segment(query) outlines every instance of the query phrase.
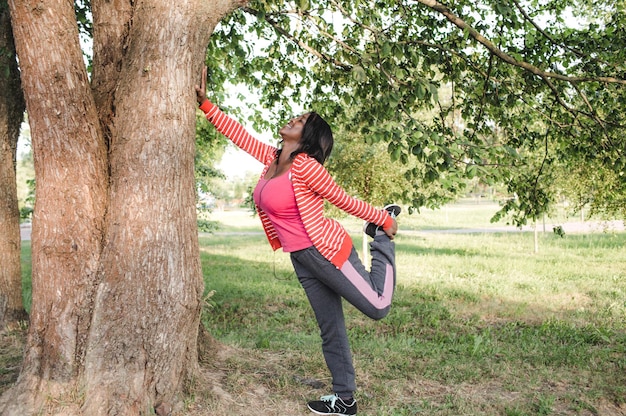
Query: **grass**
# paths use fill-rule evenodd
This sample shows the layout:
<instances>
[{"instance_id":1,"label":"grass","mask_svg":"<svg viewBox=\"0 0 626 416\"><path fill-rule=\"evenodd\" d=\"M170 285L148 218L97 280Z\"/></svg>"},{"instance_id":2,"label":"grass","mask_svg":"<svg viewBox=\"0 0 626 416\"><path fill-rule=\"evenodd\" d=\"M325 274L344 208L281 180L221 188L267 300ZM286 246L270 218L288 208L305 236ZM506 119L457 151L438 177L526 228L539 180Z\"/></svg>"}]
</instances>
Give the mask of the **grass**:
<instances>
[{"instance_id":1,"label":"grass","mask_svg":"<svg viewBox=\"0 0 626 416\"><path fill-rule=\"evenodd\" d=\"M509 415L626 415L626 233L567 234L563 239L551 233L541 234L539 254L533 251L533 233L483 233L457 234L425 232L423 216L402 216L400 223L403 232L397 236L398 288L391 313L383 321L373 322L346 304L347 321L357 375L359 415ZM208 298L202 321L221 347L205 365L210 383L197 388L180 414L191 415L259 414L266 415L308 415L305 401L330 392L330 379L322 357L319 334L313 314L285 253L271 251L256 218L240 213L215 213L219 232L200 236L201 258ZM492 213L483 206L453 207L428 223L453 228L485 228ZM341 220L352 233L356 248L361 248L360 222L347 218Z\"/></svg>"},{"instance_id":2,"label":"grass","mask_svg":"<svg viewBox=\"0 0 626 416\"><path fill-rule=\"evenodd\" d=\"M552 233L541 234L540 251L535 255L533 233L487 233L453 234L416 231L397 236L398 287L391 315L379 322L370 321L349 305L345 308L359 384L358 398L363 415L603 415L626 414L626 251L625 233L567 234L563 239ZM294 275L286 254L269 250L263 234L227 235L234 213L221 224L221 233L200 239L207 290L214 290L211 309L205 314L204 323L219 341L238 350L239 357L254 354L269 357L280 356L280 366L268 375L262 359L252 362L231 357L229 364L236 370L229 390L234 397L245 396L245 389L260 385L277 399L297 396L300 414L307 414L301 403L330 389L330 381L322 358L318 331L310 307ZM488 227L489 211L483 207L467 215L452 216L457 207L438 223L448 222L459 228ZM361 246L358 221L342 220L351 231L356 248ZM401 229L423 230L412 216L401 218ZM301 380L321 381L323 387L318 390ZM240 227L248 220L235 221Z\"/></svg>"}]
</instances>

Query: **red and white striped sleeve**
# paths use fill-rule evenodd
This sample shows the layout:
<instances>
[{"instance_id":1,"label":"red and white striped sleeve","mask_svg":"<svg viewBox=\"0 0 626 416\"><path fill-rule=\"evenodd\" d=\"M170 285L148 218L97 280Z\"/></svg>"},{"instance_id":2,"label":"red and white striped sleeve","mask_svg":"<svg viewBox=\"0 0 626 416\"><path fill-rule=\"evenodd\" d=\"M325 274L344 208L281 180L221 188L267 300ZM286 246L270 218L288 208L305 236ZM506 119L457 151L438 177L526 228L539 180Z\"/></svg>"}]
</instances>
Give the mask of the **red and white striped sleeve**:
<instances>
[{"instance_id":1,"label":"red and white striped sleeve","mask_svg":"<svg viewBox=\"0 0 626 416\"><path fill-rule=\"evenodd\" d=\"M276 147L270 145L262 142L249 134L241 124L221 111L218 106L206 99L199 107L204 113L208 121L212 123L218 131L228 138L237 146L249 154L262 163L266 164L269 158L273 157L276 151Z\"/></svg>"},{"instance_id":2,"label":"red and white striped sleeve","mask_svg":"<svg viewBox=\"0 0 626 416\"><path fill-rule=\"evenodd\" d=\"M312 158L307 158L304 168L302 171L305 182L311 190L342 210L365 221L372 222L378 225L387 226L388 219L390 218L386 211L377 209L370 204L350 196L336 183L332 177L324 167Z\"/></svg>"}]
</instances>

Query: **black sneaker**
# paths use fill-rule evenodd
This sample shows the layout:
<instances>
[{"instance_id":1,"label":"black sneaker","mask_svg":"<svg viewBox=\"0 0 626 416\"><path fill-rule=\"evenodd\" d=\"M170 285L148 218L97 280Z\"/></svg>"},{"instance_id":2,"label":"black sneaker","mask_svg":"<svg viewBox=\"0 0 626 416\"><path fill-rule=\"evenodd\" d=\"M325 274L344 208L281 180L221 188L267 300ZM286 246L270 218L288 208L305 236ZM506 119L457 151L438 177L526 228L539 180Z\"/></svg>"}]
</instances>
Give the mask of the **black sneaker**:
<instances>
[{"instance_id":1,"label":"black sneaker","mask_svg":"<svg viewBox=\"0 0 626 416\"><path fill-rule=\"evenodd\" d=\"M363 231L369 236L373 238L377 235L383 235L384 233L381 227L371 222L367 222L364 225ZM391 217L395 219L399 215L401 211L401 206L394 204L389 204L383 208L388 211Z\"/></svg>"},{"instance_id":2,"label":"black sneaker","mask_svg":"<svg viewBox=\"0 0 626 416\"><path fill-rule=\"evenodd\" d=\"M346 400L345 401L335 394L331 395L323 396L317 401L312 401L308 402L308 408L313 412L317 414L324 415L351 416L357 414L357 405L356 400L352 399Z\"/></svg>"}]
</instances>

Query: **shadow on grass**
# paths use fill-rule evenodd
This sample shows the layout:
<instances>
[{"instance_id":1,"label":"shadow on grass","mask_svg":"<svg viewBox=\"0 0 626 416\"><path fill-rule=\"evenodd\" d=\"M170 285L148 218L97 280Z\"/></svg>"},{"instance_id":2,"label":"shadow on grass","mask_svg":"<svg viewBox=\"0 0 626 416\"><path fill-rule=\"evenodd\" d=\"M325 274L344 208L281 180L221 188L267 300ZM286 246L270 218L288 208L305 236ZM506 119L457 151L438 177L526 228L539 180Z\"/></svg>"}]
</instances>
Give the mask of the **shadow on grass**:
<instances>
[{"instance_id":1,"label":"shadow on grass","mask_svg":"<svg viewBox=\"0 0 626 416\"><path fill-rule=\"evenodd\" d=\"M346 307L346 318L353 347L363 372L375 375L384 383L385 378L395 379L417 374L446 385L483 382L492 379L518 390L532 392L554 377L565 380L576 391L587 390L617 403L625 390L626 376L623 371L626 365L622 352L626 349L626 335L623 328L572 323L562 319L550 318L552 311L534 306L531 320L500 316L488 317L462 313L484 300L474 293L460 289L448 290L440 288L420 289L398 286L392 309L389 315L381 321L371 321L350 305ZM268 269L271 261L246 262L235 256L213 255L204 253L203 260L208 288L216 290L213 307L204 321L209 330L224 342L249 348L275 351L305 348L314 354L319 355L319 332L307 301L297 279L277 280ZM496 298L494 303L503 303L507 309L522 310L529 305ZM218 264L230 270L221 272L206 268ZM618 386L608 380L620 381Z\"/></svg>"},{"instance_id":2,"label":"shadow on grass","mask_svg":"<svg viewBox=\"0 0 626 416\"><path fill-rule=\"evenodd\" d=\"M373 322L352 307L346 306L347 323L358 370L360 397L365 409L389 409L388 414L430 414L485 414L484 409L492 409L492 414L537 414L538 400L555 414L571 414L582 403L592 410L609 402L611 410L623 409L626 395L626 331L616 322L583 323L554 318L553 311L532 304L532 315L521 314L514 318L500 312L507 310L527 310L528 304L507 299L498 292L485 299L480 290L446 287L437 280L437 285L418 289L399 285L391 312L384 320ZM201 238L201 263L207 291L216 291L207 301L202 320L209 332L225 345L236 346L241 356L228 361L228 371L233 372L232 384L222 387L232 389L241 384L241 378L252 375L279 402L285 398L310 394L310 389L292 380L292 374L320 379L327 376L320 350L319 331L310 307L288 261L269 252L264 236L224 236ZM505 259L511 250L487 252L477 243L471 246L451 244L449 248L436 240L398 238L398 254L405 256L429 255L449 261L448 257L477 257L494 256ZM551 239L549 244L587 252L596 247L619 251L625 241L624 236L568 236L564 239ZM17 375L16 364L22 354L13 352L3 363L10 373L1 373L0 383L8 383ZM242 359L248 360L239 372L231 370ZM501 309L490 310L486 302L502 305ZM269 362L274 378L263 373ZM592 414L620 414L593 410ZM245 393L254 390L245 385Z\"/></svg>"},{"instance_id":3,"label":"shadow on grass","mask_svg":"<svg viewBox=\"0 0 626 416\"><path fill-rule=\"evenodd\" d=\"M425 239L411 237L409 238L399 238L396 245L396 256L398 257L404 255L415 256L434 256L441 257L445 256L466 257L487 257L491 255L478 245L474 246L468 246L463 248L455 247L446 247L434 245L429 241Z\"/></svg>"}]
</instances>

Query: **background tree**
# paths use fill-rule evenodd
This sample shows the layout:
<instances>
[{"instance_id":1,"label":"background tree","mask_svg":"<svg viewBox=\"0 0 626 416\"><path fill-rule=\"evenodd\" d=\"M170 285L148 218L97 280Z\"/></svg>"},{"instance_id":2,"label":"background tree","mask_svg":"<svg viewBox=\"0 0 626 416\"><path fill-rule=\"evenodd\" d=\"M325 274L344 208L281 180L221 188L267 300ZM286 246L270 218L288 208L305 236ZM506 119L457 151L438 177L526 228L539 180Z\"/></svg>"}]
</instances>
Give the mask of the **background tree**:
<instances>
[{"instance_id":1,"label":"background tree","mask_svg":"<svg viewBox=\"0 0 626 416\"><path fill-rule=\"evenodd\" d=\"M203 117L198 114L196 125L196 152L194 165L195 169L196 185L199 192L207 193L211 191L211 182L217 178L225 178L224 174L220 171L215 166L223 155L227 142L223 135L217 133L210 123Z\"/></svg>"},{"instance_id":2,"label":"background tree","mask_svg":"<svg viewBox=\"0 0 626 416\"><path fill-rule=\"evenodd\" d=\"M21 89L19 73L16 58L10 18L7 2L3 0L0 3L0 231L0 257L2 261L0 265L0 332L27 318L22 299L20 251L21 244L19 222L20 217L18 203L16 181L16 165L17 143L25 106Z\"/></svg>"},{"instance_id":3,"label":"background tree","mask_svg":"<svg viewBox=\"0 0 626 416\"><path fill-rule=\"evenodd\" d=\"M461 1L446 6L434 0L410 2L377 1L365 8L360 2L319 1L279 2L254 1L231 16L212 37L209 62L215 75L226 69L227 76L261 88L263 106L272 109L276 119L283 119L293 112L292 101L312 107L339 125L358 126L358 132L366 142L385 142L394 159L406 164L416 158L421 168L408 171L408 187L403 199L414 207L440 204L448 199L426 198L418 192L424 183L441 183L452 195L463 191L464 179L478 176L488 183L509 183L509 191L525 201L522 205L505 207L502 213L519 225L548 210L558 196L553 190L542 196L528 192L529 182L542 183L537 174L551 174L549 163L526 178L525 173L515 180L516 172L528 172L544 160L592 172L598 164L622 178L625 165L623 130L625 16L623 5L612 2L590 3L583 1L567 2L559 0L535 2ZM532 150L545 142L549 141L549 158L529 159ZM255 35L263 39L253 48L248 40ZM604 204L608 198L593 198L592 204ZM258 117L260 124L277 120ZM350 111L366 103L362 111ZM608 204L597 210L610 210Z\"/></svg>"},{"instance_id":4,"label":"background tree","mask_svg":"<svg viewBox=\"0 0 626 416\"><path fill-rule=\"evenodd\" d=\"M603 219L612 219L617 215L622 218L626 218L626 180L623 175L617 174L613 170L607 169L602 164L589 161L587 169L576 166L570 167L561 167L557 170L560 200L567 205L569 213L579 213L582 221L587 215ZM595 164L596 169L592 169Z\"/></svg>"}]
</instances>

